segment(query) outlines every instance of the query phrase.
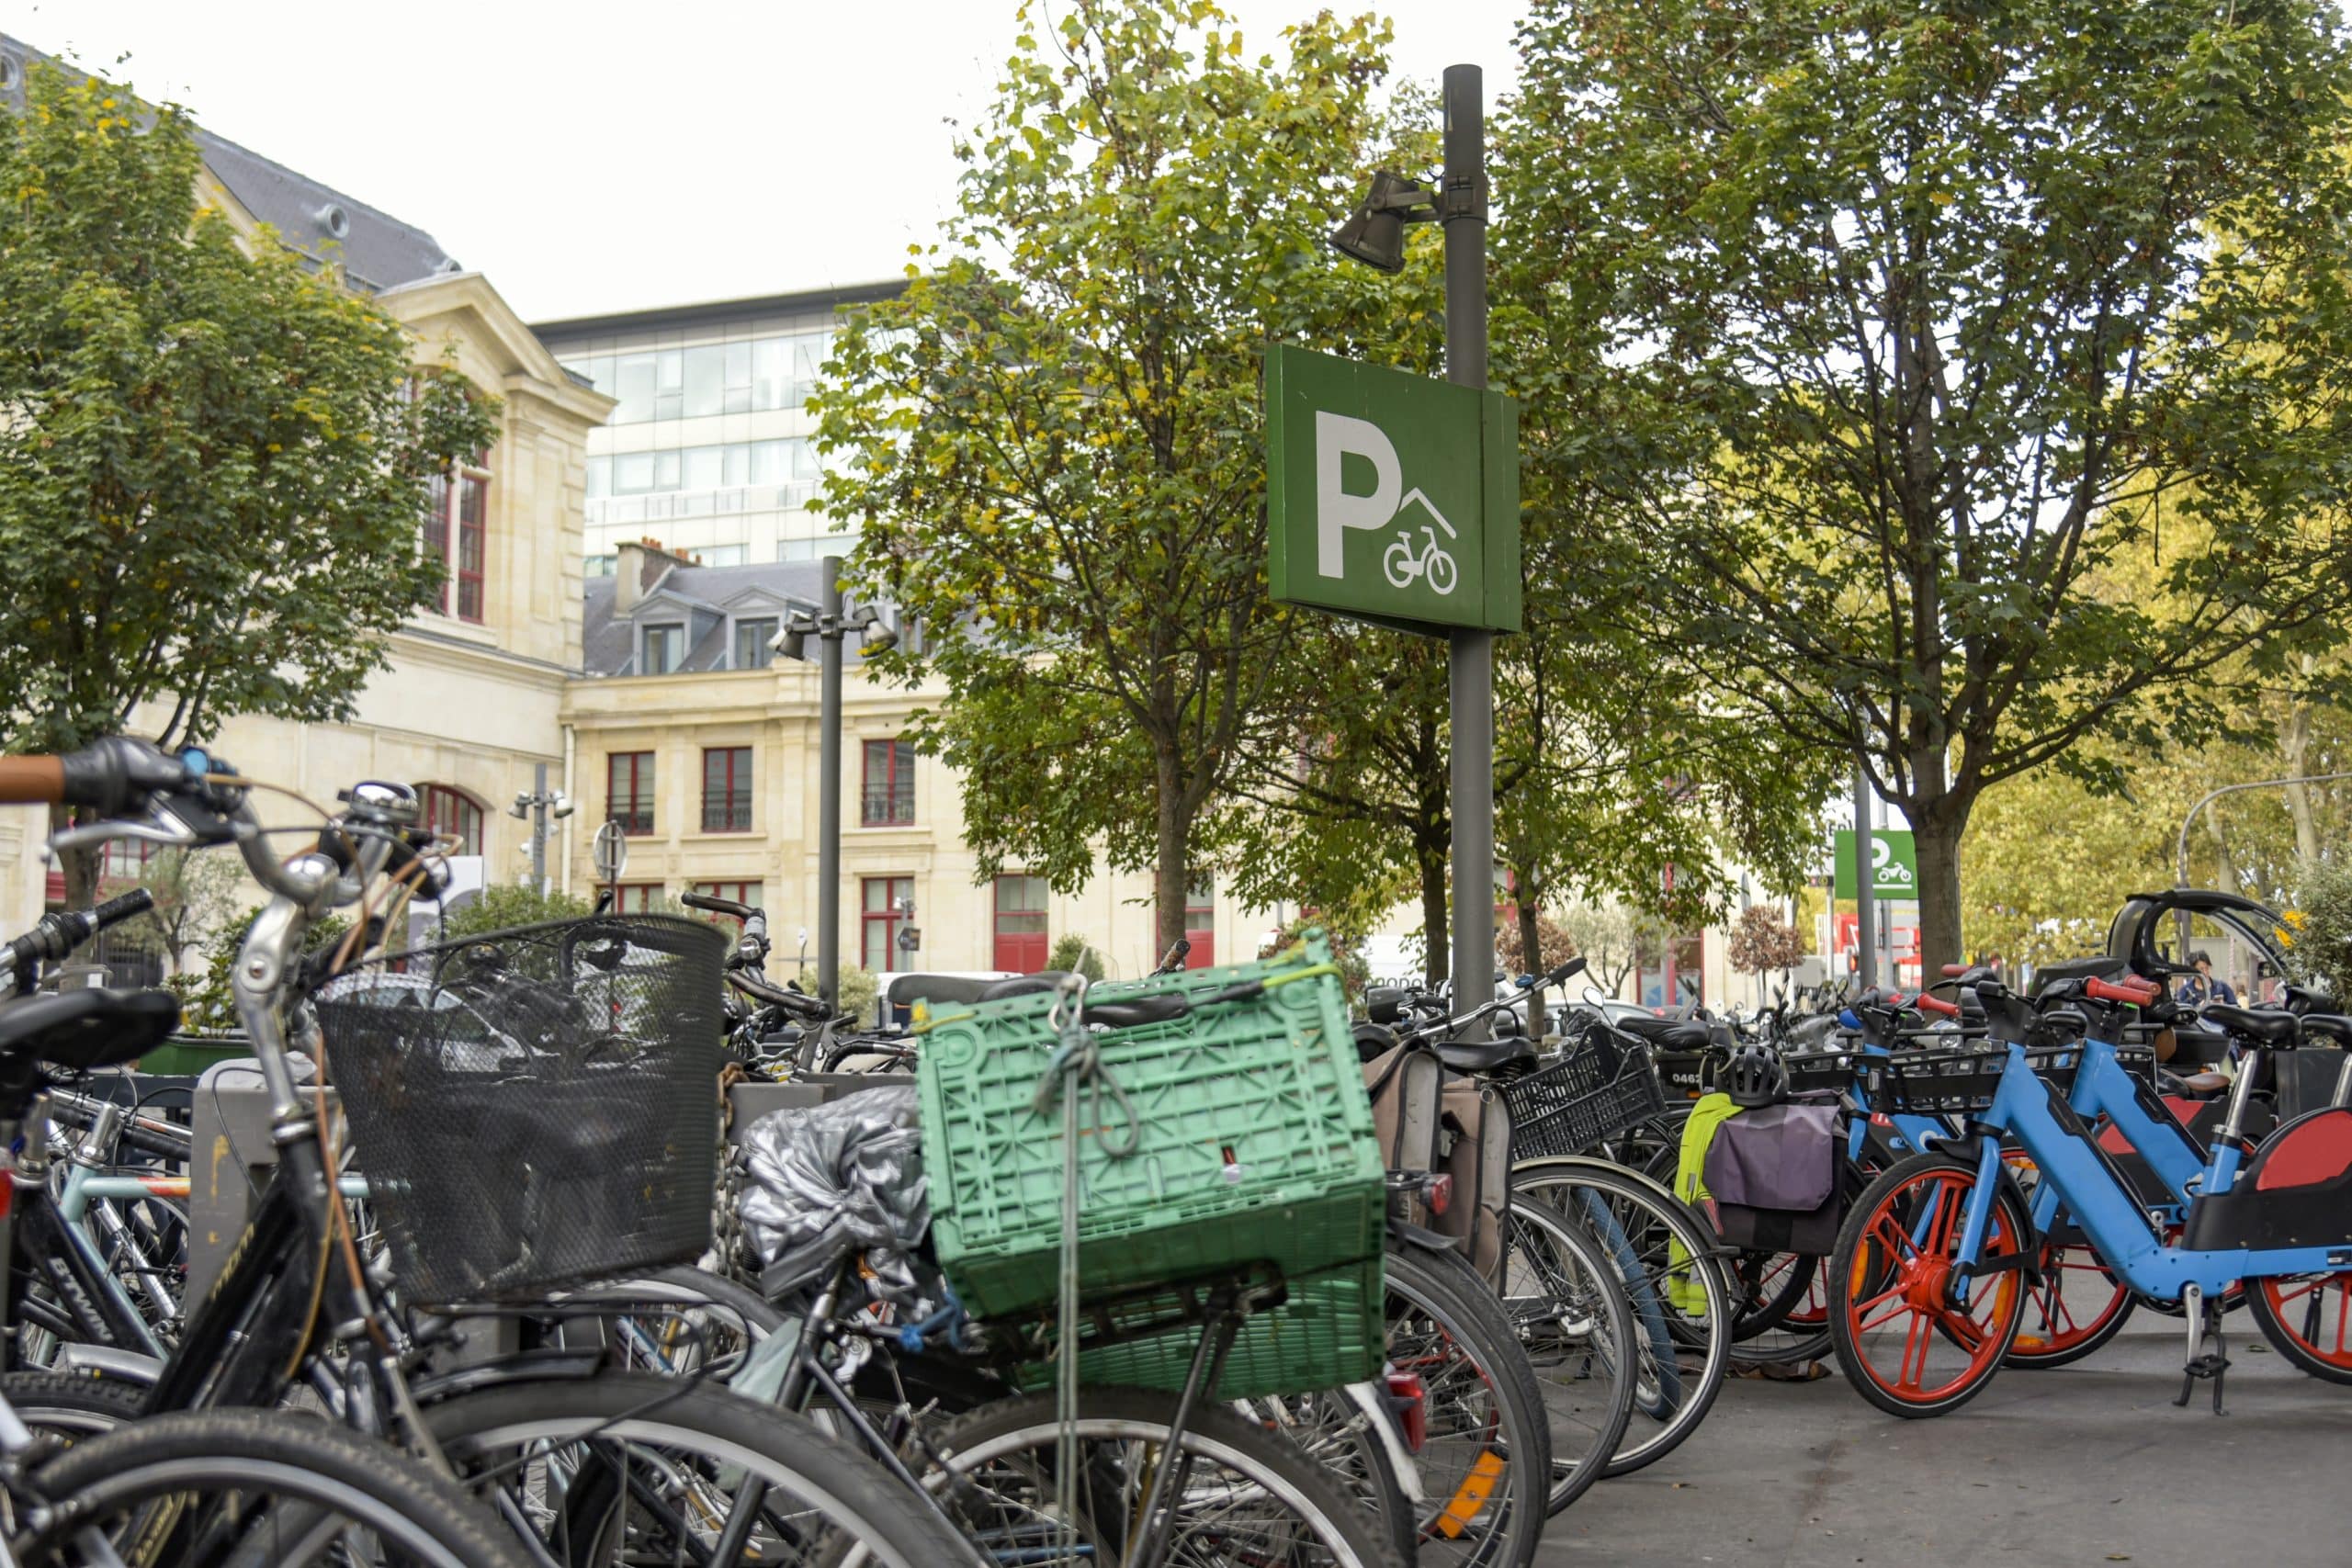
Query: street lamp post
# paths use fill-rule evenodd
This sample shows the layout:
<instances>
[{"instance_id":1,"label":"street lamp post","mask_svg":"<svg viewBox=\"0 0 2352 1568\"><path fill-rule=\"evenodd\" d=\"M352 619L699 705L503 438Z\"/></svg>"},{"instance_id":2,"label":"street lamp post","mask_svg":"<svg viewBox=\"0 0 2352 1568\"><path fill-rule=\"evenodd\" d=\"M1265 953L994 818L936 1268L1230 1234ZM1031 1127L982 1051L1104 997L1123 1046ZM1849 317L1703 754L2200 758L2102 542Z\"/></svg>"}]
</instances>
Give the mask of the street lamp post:
<instances>
[{"instance_id":1,"label":"street lamp post","mask_svg":"<svg viewBox=\"0 0 2352 1568\"><path fill-rule=\"evenodd\" d=\"M546 852L550 818L560 819L570 817L575 807L563 791L548 789L547 762L535 763L535 782L531 792L518 792L509 808L509 815L531 822L529 851L531 885L540 898L545 899L549 892Z\"/></svg>"},{"instance_id":2,"label":"street lamp post","mask_svg":"<svg viewBox=\"0 0 2352 1568\"><path fill-rule=\"evenodd\" d=\"M2188 886L2189 833L2194 818L2212 801L2227 794L2255 789L2284 787L2352 778L2352 773L2338 772L2318 775L2259 780L2221 786L2211 791L2195 802L2185 815L2177 841L2177 889L2185 889ZM2177 936L2180 949L2180 960L2186 963L2190 937L2189 913L2184 908L2176 913Z\"/></svg>"},{"instance_id":3,"label":"street lamp post","mask_svg":"<svg viewBox=\"0 0 2352 1568\"><path fill-rule=\"evenodd\" d=\"M1403 268L1402 227L1409 221L1438 220L1443 232L1446 379L1459 386L1484 389L1487 376L1487 231L1489 190L1484 162L1482 70L1475 64L1446 67L1442 83L1442 167L1439 187L1432 193L1386 170L1376 174L1356 216L1331 237L1335 249L1390 273ZM1492 654L1495 633L1485 629L1457 628L1449 632L1450 788L1453 908L1451 952L1457 1003L1466 1008L1487 1000L1493 992L1495 877L1494 850ZM1488 1025L1483 1019L1465 1027L1464 1039L1486 1039Z\"/></svg>"},{"instance_id":4,"label":"street lamp post","mask_svg":"<svg viewBox=\"0 0 2352 1568\"><path fill-rule=\"evenodd\" d=\"M794 612L771 646L789 659L805 660L807 638L820 639L820 879L818 921L820 996L831 1006L838 1001L842 695L842 637L855 630L868 649L879 650L896 644L896 633L878 625L882 614L871 604L847 611L839 584L839 558L828 555L820 559L820 606L818 613Z\"/></svg>"}]
</instances>

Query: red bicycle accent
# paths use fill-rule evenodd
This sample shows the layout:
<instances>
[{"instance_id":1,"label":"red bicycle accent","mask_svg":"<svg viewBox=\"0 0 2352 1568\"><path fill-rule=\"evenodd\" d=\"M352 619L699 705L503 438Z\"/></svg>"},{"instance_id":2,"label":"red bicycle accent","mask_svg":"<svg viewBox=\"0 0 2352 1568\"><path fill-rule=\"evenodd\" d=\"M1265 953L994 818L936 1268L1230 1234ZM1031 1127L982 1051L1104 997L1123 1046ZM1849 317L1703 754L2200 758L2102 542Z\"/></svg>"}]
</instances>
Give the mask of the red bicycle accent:
<instances>
[{"instance_id":1,"label":"red bicycle accent","mask_svg":"<svg viewBox=\"0 0 2352 1568\"><path fill-rule=\"evenodd\" d=\"M1915 998L1910 1005L1921 1011L1950 1018L1959 1018L1962 1009L1956 1004L1923 992Z\"/></svg>"},{"instance_id":2,"label":"red bicycle accent","mask_svg":"<svg viewBox=\"0 0 2352 1568\"><path fill-rule=\"evenodd\" d=\"M2162 996L2161 988L2153 982L2136 979L2112 983L2093 977L2085 981L2084 995L2091 999L2129 1004L2144 1007L2154 1003Z\"/></svg>"},{"instance_id":3,"label":"red bicycle accent","mask_svg":"<svg viewBox=\"0 0 2352 1568\"><path fill-rule=\"evenodd\" d=\"M2316 1276L2264 1278L2253 1282L2260 1293L2266 1331L2285 1336L2305 1358L2352 1377L2352 1271Z\"/></svg>"},{"instance_id":4,"label":"red bicycle accent","mask_svg":"<svg viewBox=\"0 0 2352 1568\"><path fill-rule=\"evenodd\" d=\"M1905 1416L1933 1416L1966 1401L1996 1372L2021 1322L2023 1275L2012 1269L1976 1276L1965 1302L1958 1298L1957 1251L1976 1174L1969 1169L1935 1162L1873 1190L1858 1225L1839 1246L1840 1283L1831 1322L1840 1362L1850 1382L1883 1409ZM1995 1207L1980 1255L1986 1262L2017 1253L2025 1242L2011 1205L2002 1201Z\"/></svg>"}]
</instances>

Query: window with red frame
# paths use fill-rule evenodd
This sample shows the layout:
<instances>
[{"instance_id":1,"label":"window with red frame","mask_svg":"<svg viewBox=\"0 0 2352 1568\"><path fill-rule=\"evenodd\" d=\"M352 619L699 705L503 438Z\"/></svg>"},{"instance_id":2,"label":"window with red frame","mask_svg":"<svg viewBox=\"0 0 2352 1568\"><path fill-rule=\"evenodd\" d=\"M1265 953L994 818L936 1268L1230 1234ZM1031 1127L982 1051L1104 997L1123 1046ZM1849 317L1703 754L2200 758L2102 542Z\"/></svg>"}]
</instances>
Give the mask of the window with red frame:
<instances>
[{"instance_id":1,"label":"window with red frame","mask_svg":"<svg viewBox=\"0 0 2352 1568\"><path fill-rule=\"evenodd\" d=\"M912 897L912 876L862 878L861 917L864 967L876 974L891 972L901 967L898 936L906 920L904 906Z\"/></svg>"},{"instance_id":2,"label":"window with red frame","mask_svg":"<svg viewBox=\"0 0 2352 1568\"><path fill-rule=\"evenodd\" d=\"M141 876L160 846L150 841L117 840L105 844L100 867L100 875L103 880L134 881Z\"/></svg>"},{"instance_id":3,"label":"window with red frame","mask_svg":"<svg viewBox=\"0 0 2352 1568\"><path fill-rule=\"evenodd\" d=\"M483 808L467 795L447 785L426 784L418 787L423 826L438 835L454 836L458 840L457 853L473 855L484 853Z\"/></svg>"},{"instance_id":4,"label":"window with red frame","mask_svg":"<svg viewBox=\"0 0 2352 1568\"><path fill-rule=\"evenodd\" d=\"M706 832L749 832L752 829L752 749L748 747L708 748L703 751L704 766L702 829Z\"/></svg>"},{"instance_id":5,"label":"window with red frame","mask_svg":"<svg viewBox=\"0 0 2352 1568\"><path fill-rule=\"evenodd\" d=\"M1215 914L1213 881L1205 879L1188 891L1185 914L1185 936L1190 945L1185 960L1187 969L1212 966L1215 963Z\"/></svg>"},{"instance_id":6,"label":"window with red frame","mask_svg":"<svg viewBox=\"0 0 2352 1568\"><path fill-rule=\"evenodd\" d=\"M424 550L445 566L448 574L435 601L434 608L444 615L452 614L453 590L456 618L477 625L484 621L487 503L490 474L477 467L467 467L431 480L424 532Z\"/></svg>"},{"instance_id":7,"label":"window with red frame","mask_svg":"<svg viewBox=\"0 0 2352 1568\"><path fill-rule=\"evenodd\" d=\"M654 753L649 750L608 753L607 819L619 824L625 836L651 834L655 826Z\"/></svg>"},{"instance_id":8,"label":"window with red frame","mask_svg":"<svg viewBox=\"0 0 2352 1568\"><path fill-rule=\"evenodd\" d=\"M1047 886L1042 875L1011 874L998 876L994 882L994 967L1001 971L1030 975L1045 968L1047 956Z\"/></svg>"},{"instance_id":9,"label":"window with red frame","mask_svg":"<svg viewBox=\"0 0 2352 1568\"><path fill-rule=\"evenodd\" d=\"M865 826L911 825L914 821L914 747L906 740L868 740L865 743L861 823Z\"/></svg>"},{"instance_id":10,"label":"window with red frame","mask_svg":"<svg viewBox=\"0 0 2352 1568\"><path fill-rule=\"evenodd\" d=\"M651 911L663 896L663 884L622 884L616 889L615 910L620 913L644 913Z\"/></svg>"}]
</instances>

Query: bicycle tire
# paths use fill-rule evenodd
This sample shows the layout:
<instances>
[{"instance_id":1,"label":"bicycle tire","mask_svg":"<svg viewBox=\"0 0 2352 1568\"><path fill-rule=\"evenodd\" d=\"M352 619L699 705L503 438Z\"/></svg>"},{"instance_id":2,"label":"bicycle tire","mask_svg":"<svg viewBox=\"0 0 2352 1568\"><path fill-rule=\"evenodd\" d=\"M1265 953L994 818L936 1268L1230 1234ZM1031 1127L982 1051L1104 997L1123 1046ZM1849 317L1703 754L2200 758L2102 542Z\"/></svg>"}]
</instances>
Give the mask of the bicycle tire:
<instances>
[{"instance_id":1,"label":"bicycle tire","mask_svg":"<svg viewBox=\"0 0 2352 1568\"><path fill-rule=\"evenodd\" d=\"M29 1485L52 1504L52 1515L9 1543L17 1562L30 1568L80 1562L80 1533L136 1510L130 1529L151 1551L129 1561L165 1568L198 1568L217 1556L198 1553L204 1544L268 1550L249 1532L269 1527L306 1540L337 1517L377 1540L415 1568L526 1568L515 1540L458 1487L382 1443L308 1416L283 1412L219 1409L166 1413L74 1443L34 1471ZM176 1499L211 1487L247 1500L258 1493L280 1499L284 1512L244 1506L226 1516L188 1509ZM234 1541L215 1539L226 1527L238 1529Z\"/></svg>"},{"instance_id":2,"label":"bicycle tire","mask_svg":"<svg viewBox=\"0 0 2352 1568\"><path fill-rule=\"evenodd\" d=\"M598 1442L640 1445L658 1450L663 1466L683 1469L682 1456L690 1456L697 1476L722 1494L735 1492L734 1475L757 1481L789 1500L767 1506L773 1531L805 1544L791 1560L772 1550L761 1561L832 1563L851 1557L888 1568L924 1568L978 1562L977 1553L935 1510L922 1506L881 1465L796 1416L718 1388L635 1372L610 1372L586 1378L502 1383L435 1400L425 1406L425 1422L462 1476L497 1472L508 1456L545 1445ZM565 1541L600 1541L612 1524L611 1509L628 1503L609 1462L580 1470L582 1487L604 1485L610 1495L570 1488L559 1503L511 1497L502 1513L548 1518L549 1535L560 1525Z\"/></svg>"},{"instance_id":3,"label":"bicycle tire","mask_svg":"<svg viewBox=\"0 0 2352 1568\"><path fill-rule=\"evenodd\" d=\"M1550 1193L1563 1189L1577 1197L1588 1229L1607 1245L1636 1321L1637 1340L1650 1355L1673 1359L1678 1389L1669 1408L1647 1408L1637 1401L1623 1438L1604 1471L1607 1477L1633 1473L1671 1452L1705 1421L1726 1378L1733 1353L1729 1286L1713 1257L1719 1241L1704 1218L1653 1180L1607 1162L1573 1156L1524 1162L1513 1168L1513 1204L1521 1197L1563 1207ZM1673 1348L1657 1346L1655 1326L1660 1318L1669 1342L1698 1352L1696 1368L1684 1372ZM1635 1259L1623 1258L1601 1223L1604 1217L1616 1226ZM1693 1313L1689 1292L1698 1292ZM1664 1382L1664 1367L1653 1372Z\"/></svg>"},{"instance_id":4,"label":"bicycle tire","mask_svg":"<svg viewBox=\"0 0 2352 1568\"><path fill-rule=\"evenodd\" d=\"M1330 1483L1304 1450L1219 1406L1204 1404L1194 1411L1181 1441L1196 1467L1204 1460L1242 1479L1235 1495L1278 1509L1309 1531L1309 1543L1289 1538L1280 1551L1190 1556L1181 1540L1170 1542L1166 1560L1174 1562L1278 1561L1296 1568L1405 1568L1408 1560L1385 1529ZM1035 1393L1001 1399L956 1417L941 1428L935 1440L940 1464L925 1481L939 1491L978 1493L1041 1521L1030 1528L1053 1529L1050 1463L1061 1433L1053 1393ZM1077 1437L1086 1444L1165 1444L1178 1399L1173 1393L1094 1384L1081 1389ZM1125 1547L1125 1529L1142 1500L1136 1490L1153 1465L1116 1467L1089 1458L1088 1475L1103 1481L1079 1488L1085 1517L1069 1523L1077 1533L1099 1545L1111 1538L1106 1524L1116 1523ZM1017 1487L1026 1482L1047 1494L1034 1509L1019 1502ZM975 1521L971 1527L1001 1540L1005 1523ZM1046 1459L1023 1466L1015 1456L1040 1452ZM1202 1519L1194 1528L1216 1534L1218 1523Z\"/></svg>"},{"instance_id":5,"label":"bicycle tire","mask_svg":"<svg viewBox=\"0 0 2352 1568\"><path fill-rule=\"evenodd\" d=\"M115 1428L146 1416L147 1390L121 1381L79 1374L28 1371L0 1374L0 1395L29 1429L72 1441Z\"/></svg>"},{"instance_id":6,"label":"bicycle tire","mask_svg":"<svg viewBox=\"0 0 2352 1568\"><path fill-rule=\"evenodd\" d=\"M1964 1311L1946 1304L1961 1217L1977 1181L1977 1167L1932 1151L1899 1161L1871 1183L1842 1227L1830 1269L1830 1335L1840 1370L1863 1398L1889 1414L1917 1419L1949 1414L1976 1396L1996 1376L2024 1319L2020 1270L1984 1274L1995 1322L1978 1325L1973 1300ZM2029 1250L2037 1239L2012 1185L2003 1180L1995 1190L1997 1224L1987 1224L1984 1255ZM1907 1317L1896 1377L1884 1376L1863 1337ZM1929 1359L1939 1341L1957 1350L1963 1359L1956 1372L1929 1371ZM1923 1199L1929 1203L1925 1244L1911 1239L1921 1214L1914 1206ZM1942 1190L1917 1191L1928 1182ZM1945 1380L1928 1387L1930 1374Z\"/></svg>"},{"instance_id":7,"label":"bicycle tire","mask_svg":"<svg viewBox=\"0 0 2352 1568\"><path fill-rule=\"evenodd\" d=\"M1388 1357L1392 1364L1422 1376L1428 1436L1418 1458L1422 1504L1418 1561L1421 1568L1527 1568L1539 1546L1548 1512L1552 1460L1543 1389L1508 1311L1487 1281L1453 1251L1409 1245L1391 1247L1386 1257Z\"/></svg>"},{"instance_id":8,"label":"bicycle tire","mask_svg":"<svg viewBox=\"0 0 2352 1568\"><path fill-rule=\"evenodd\" d=\"M2352 1272L2344 1270L2327 1274L2265 1277L2246 1281L2245 1301L2264 1337L2281 1356L2307 1374L2338 1385L2352 1382ZM2332 1292L2335 1303L2335 1332L2331 1336L2319 1331L2324 1327L2326 1303ZM2296 1297L2303 1298L2301 1327L2294 1322Z\"/></svg>"},{"instance_id":9,"label":"bicycle tire","mask_svg":"<svg viewBox=\"0 0 2352 1568\"><path fill-rule=\"evenodd\" d=\"M1507 1216L1510 1242L1503 1302L1536 1375L1544 1405L1552 1458L1546 1502L1547 1516L1563 1511L1604 1476L1625 1435L1651 1353L1632 1311L1613 1261L1582 1220L1515 1197Z\"/></svg>"}]
</instances>

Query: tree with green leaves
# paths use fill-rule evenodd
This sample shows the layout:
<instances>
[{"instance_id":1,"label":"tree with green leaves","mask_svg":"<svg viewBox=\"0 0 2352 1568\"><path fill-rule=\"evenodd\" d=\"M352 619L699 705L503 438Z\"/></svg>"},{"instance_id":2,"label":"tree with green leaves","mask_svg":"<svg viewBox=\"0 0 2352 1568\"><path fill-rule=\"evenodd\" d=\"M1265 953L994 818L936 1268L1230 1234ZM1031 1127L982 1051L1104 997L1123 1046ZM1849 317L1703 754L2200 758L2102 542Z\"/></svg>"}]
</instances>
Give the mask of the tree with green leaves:
<instances>
[{"instance_id":1,"label":"tree with green leaves","mask_svg":"<svg viewBox=\"0 0 2352 1568\"><path fill-rule=\"evenodd\" d=\"M1373 22L1320 16L1288 31L1283 56L1250 53L1238 29L1208 0L1031 0L990 109L956 146L963 169L957 209L902 296L847 323L812 406L835 464L820 504L863 530L853 578L922 618L925 638L871 662L893 678L942 681L948 701L919 716L914 738L963 773L965 829L987 874L1014 864L1067 891L1109 867L1154 870L1159 946L1180 938L1191 877L1229 858L1237 782L1257 754L1293 744L1269 698L1291 649L1292 618L1266 594L1261 360L1274 341L1338 347L1374 329L1385 284L1328 265L1321 236L1370 159L1386 32Z\"/></svg>"},{"instance_id":2,"label":"tree with green leaves","mask_svg":"<svg viewBox=\"0 0 2352 1568\"><path fill-rule=\"evenodd\" d=\"M198 205L199 152L182 110L141 105L126 85L36 64L24 113L0 117L0 553L9 563L10 591L0 602L0 740L14 751L60 751L125 728L144 704L164 714L153 738L166 747L204 740L226 716L252 712L309 722L345 719L367 677L387 665L385 637L436 588L443 567L416 547L429 480L492 439L495 404L448 374L418 375L405 329L344 285L337 273L266 241L246 247L223 214ZM68 901L86 902L96 878L94 851L65 856Z\"/></svg>"},{"instance_id":3,"label":"tree with green leaves","mask_svg":"<svg viewBox=\"0 0 2352 1568\"><path fill-rule=\"evenodd\" d=\"M2199 676L2241 653L2264 671L2338 640L2350 534L2328 525L2352 468L2352 272L2341 229L2352 195L2342 151L2351 125L2342 17L2326 0L2068 0L1972 7L1919 0L1539 0L1523 32L1522 94L1500 135L1515 194L1496 233L1511 319L1547 366L1550 431L1530 461L1561 466L1606 505L1589 516L1651 580L1657 637L1682 651L1716 704L1838 760L1859 757L1917 834L1925 963L1960 956L1960 842L1984 792L2046 764L2095 772L2112 750L2155 745L2169 728L2222 722ZM2134 592L2129 565L2160 559L2154 592Z\"/></svg>"},{"instance_id":4,"label":"tree with green leaves","mask_svg":"<svg viewBox=\"0 0 2352 1568\"><path fill-rule=\"evenodd\" d=\"M189 954L224 931L249 894L243 866L236 857L215 849L164 848L141 867L134 885L147 890L153 903L141 920L154 933L174 973L185 968Z\"/></svg>"}]
</instances>

